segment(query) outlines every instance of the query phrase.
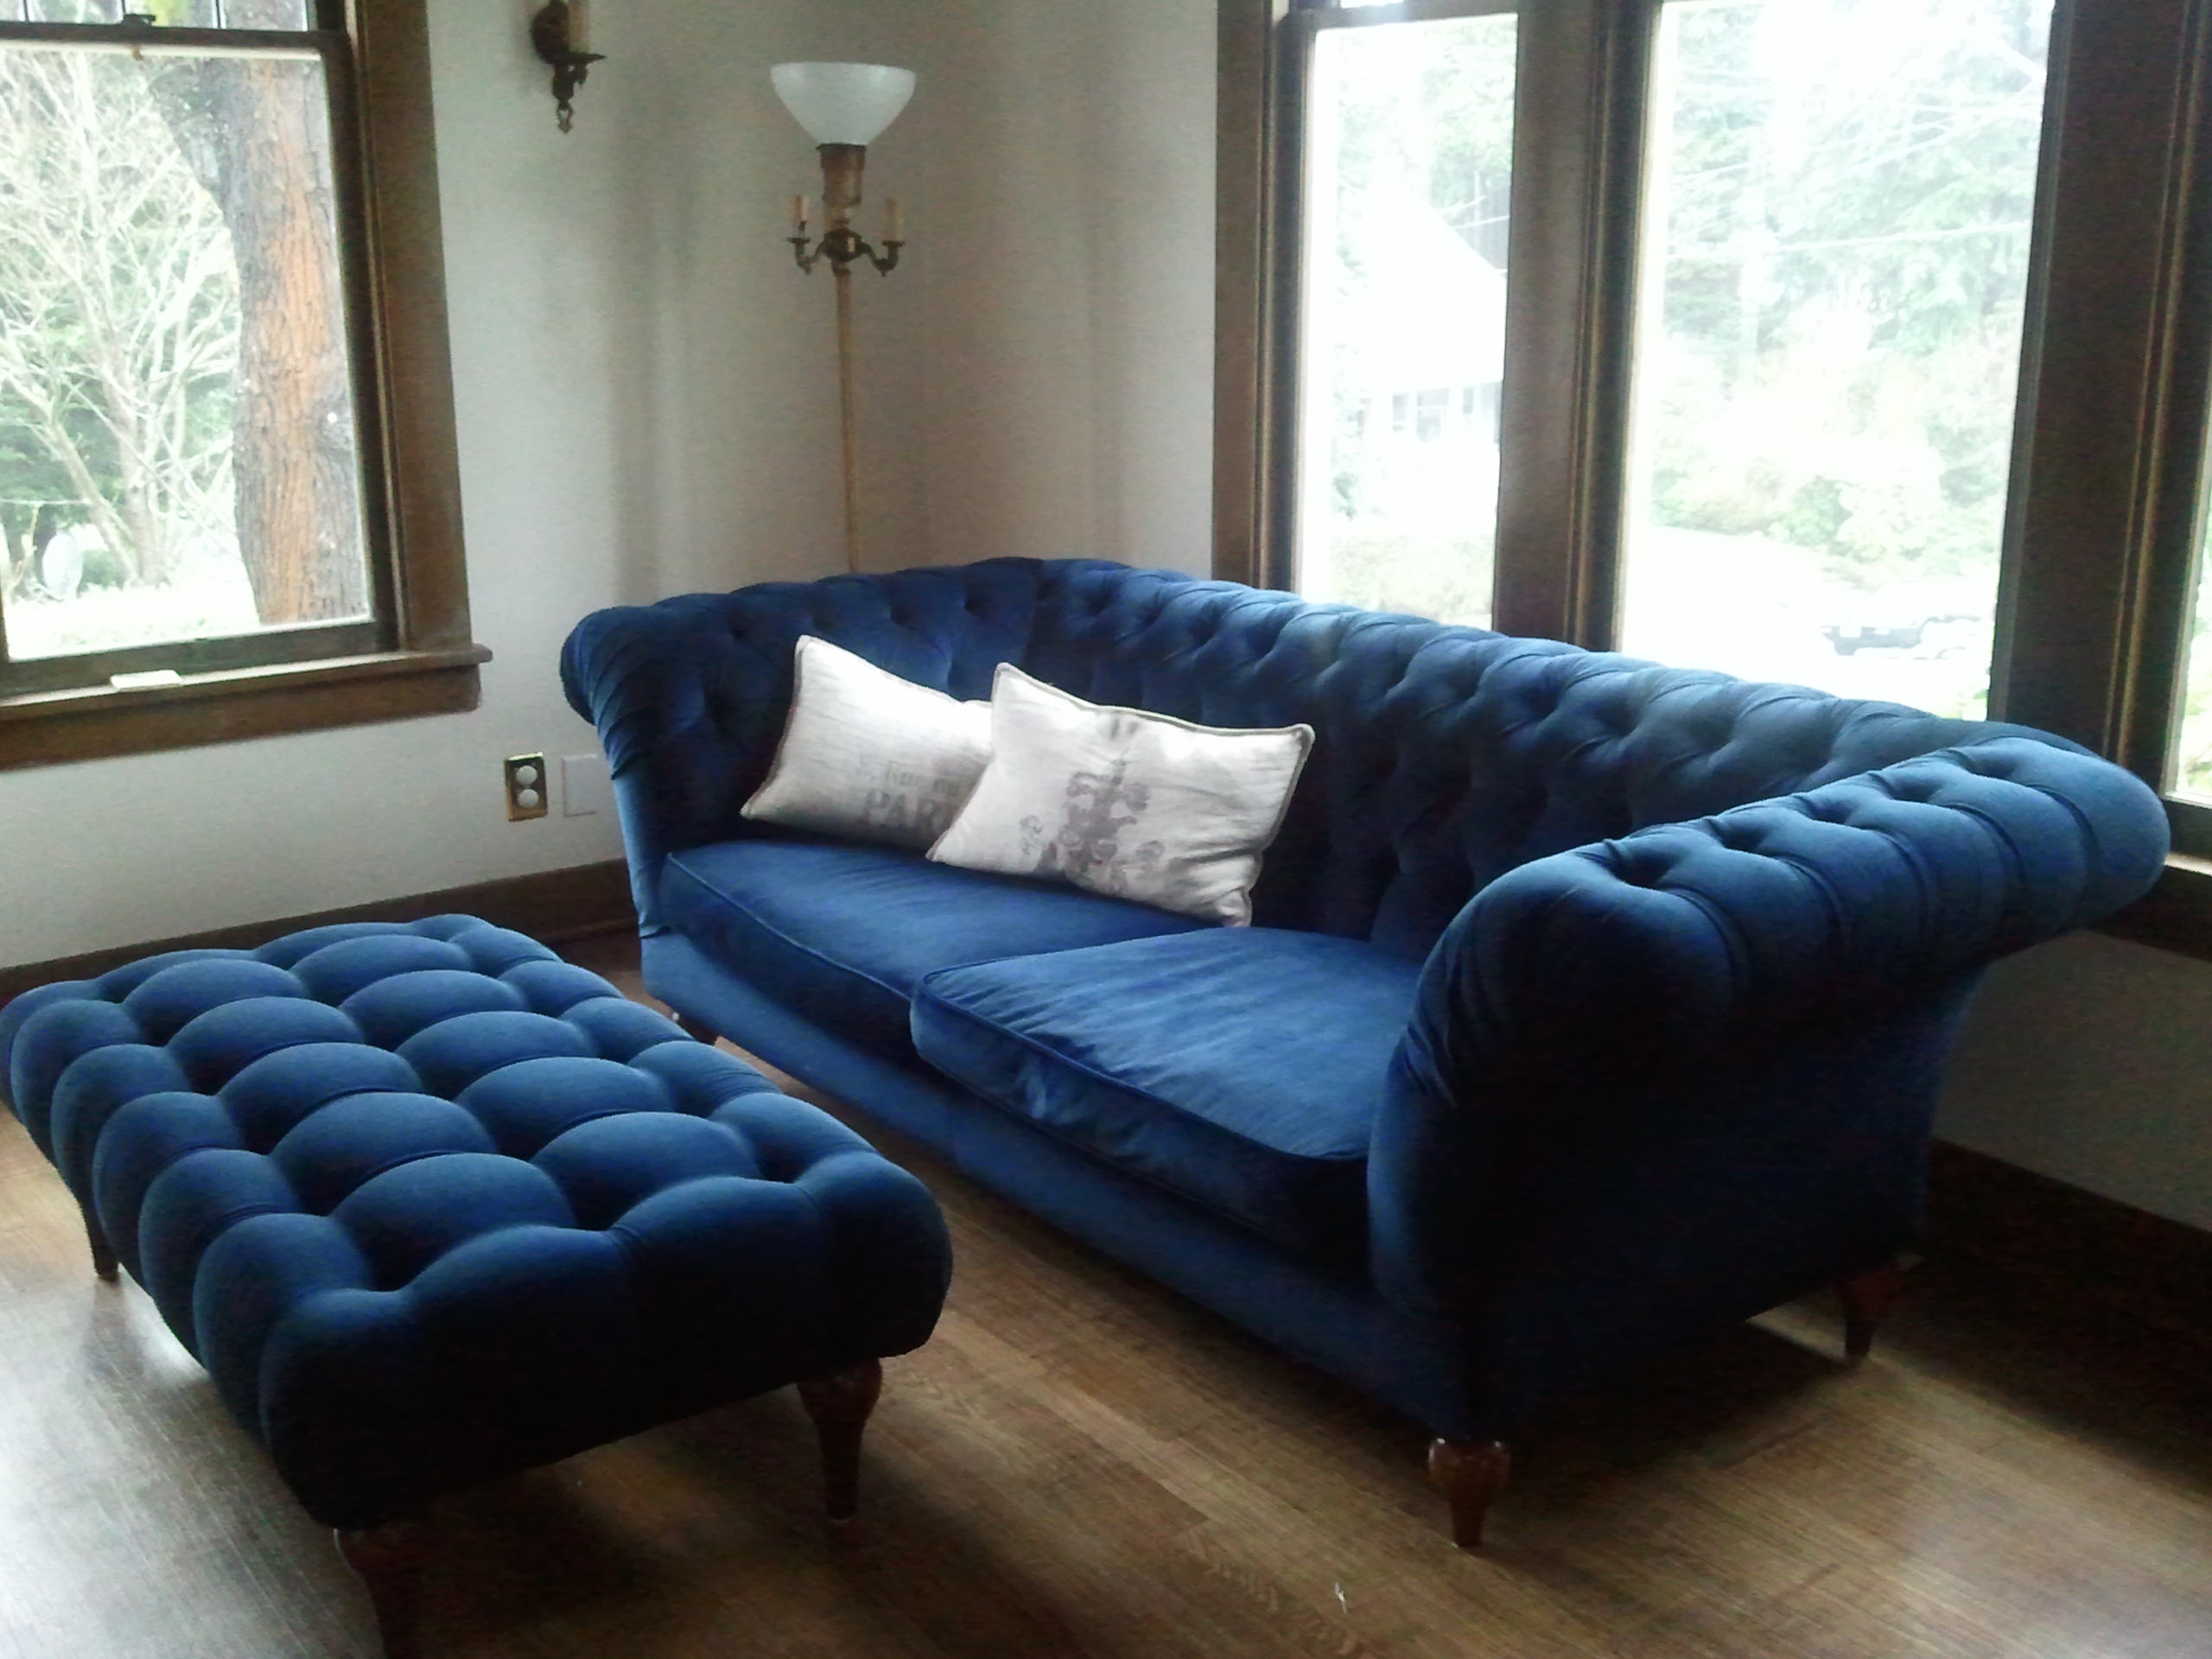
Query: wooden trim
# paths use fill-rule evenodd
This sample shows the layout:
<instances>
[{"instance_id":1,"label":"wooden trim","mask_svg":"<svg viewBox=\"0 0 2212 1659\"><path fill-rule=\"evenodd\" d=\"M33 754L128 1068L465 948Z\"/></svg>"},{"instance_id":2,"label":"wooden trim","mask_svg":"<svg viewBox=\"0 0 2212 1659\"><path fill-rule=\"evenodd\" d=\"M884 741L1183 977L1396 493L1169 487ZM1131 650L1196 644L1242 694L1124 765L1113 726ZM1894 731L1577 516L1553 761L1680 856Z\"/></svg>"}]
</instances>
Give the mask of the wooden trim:
<instances>
[{"instance_id":1,"label":"wooden trim","mask_svg":"<svg viewBox=\"0 0 2212 1659\"><path fill-rule=\"evenodd\" d=\"M2034 296L2040 302L2023 356L2028 385L2008 516L2018 531L1990 700L1992 716L2054 730L2107 754L2142 761L2147 716L2164 735L2163 697L2140 697L2145 629L2179 628L2186 613L2162 620L2145 604L2195 515L2173 513L2174 440L2202 422L2202 385L2178 382L2190 179L2200 149L2202 0L2077 3L2063 8L2046 111L2042 193L2050 208L2038 230Z\"/></svg>"},{"instance_id":2,"label":"wooden trim","mask_svg":"<svg viewBox=\"0 0 2212 1659\"><path fill-rule=\"evenodd\" d=\"M385 504L395 550L394 572L398 646L418 652L467 647L471 641L432 102L432 82L424 0L349 0L358 69L359 156L380 406Z\"/></svg>"},{"instance_id":3,"label":"wooden trim","mask_svg":"<svg viewBox=\"0 0 2212 1659\"><path fill-rule=\"evenodd\" d=\"M1268 276L1271 265L1267 208L1272 186L1268 149L1274 0L1219 0L1217 20L1212 574L1217 577L1260 586L1264 533L1263 481L1267 474Z\"/></svg>"},{"instance_id":4,"label":"wooden trim","mask_svg":"<svg viewBox=\"0 0 2212 1659\"><path fill-rule=\"evenodd\" d=\"M2114 757L2163 791L2170 784L2170 760L2186 706L2185 674L2202 543L2208 416L2212 416L2212 191L2205 188L2205 170L2212 162L2212 88L2206 83L2212 54L2212 5L2199 1L2186 7L2187 73L2177 94L2175 173L2161 273L2159 356L2145 423L2153 438L2145 459L2145 529L2123 648L2126 664ZM2168 801L2176 849L2201 858L2212 855L2212 811L2199 804ZM2199 935L2198 951L2212 950L2212 929Z\"/></svg>"},{"instance_id":5,"label":"wooden trim","mask_svg":"<svg viewBox=\"0 0 2212 1659\"><path fill-rule=\"evenodd\" d=\"M1361 5L1350 10L1335 7L1303 8L1310 12L1313 26L1318 29L1353 29L1397 23L1434 22L1519 12L1524 0L1396 0L1395 3Z\"/></svg>"},{"instance_id":6,"label":"wooden trim","mask_svg":"<svg viewBox=\"0 0 2212 1659\"><path fill-rule=\"evenodd\" d=\"M2113 936L2201 960L2212 960L2212 861L2177 853L2170 857L2164 874L2148 895L2100 924L2097 930Z\"/></svg>"},{"instance_id":7,"label":"wooden trim","mask_svg":"<svg viewBox=\"0 0 2212 1659\"><path fill-rule=\"evenodd\" d=\"M277 30L214 29L165 25L134 27L108 23L24 22L0 20L0 41L60 44L143 55L168 50L181 53L208 48L254 49L312 56L324 46L315 29Z\"/></svg>"},{"instance_id":8,"label":"wooden trim","mask_svg":"<svg viewBox=\"0 0 2212 1659\"><path fill-rule=\"evenodd\" d=\"M285 626L249 634L164 642L53 658L7 662L0 665L0 701L50 692L98 689L116 674L167 669L186 677L305 663L380 652L389 648L384 626L372 617L358 621Z\"/></svg>"},{"instance_id":9,"label":"wooden trim","mask_svg":"<svg viewBox=\"0 0 2212 1659\"><path fill-rule=\"evenodd\" d=\"M512 877L322 912L237 925L165 940L117 947L45 962L0 968L0 1005L35 986L61 981L89 978L151 955L183 949L249 949L285 934L311 927L356 921L408 921L445 913L467 913L554 944L636 928L627 867L620 859Z\"/></svg>"},{"instance_id":10,"label":"wooden trim","mask_svg":"<svg viewBox=\"0 0 2212 1659\"><path fill-rule=\"evenodd\" d=\"M490 658L488 649L474 645L443 652L391 652L302 664L277 664L188 677L172 685L126 689L102 686L0 697L0 770L198 746L251 738L472 710L481 702L478 665Z\"/></svg>"},{"instance_id":11,"label":"wooden trim","mask_svg":"<svg viewBox=\"0 0 2212 1659\"><path fill-rule=\"evenodd\" d=\"M1516 101L1493 622L1497 630L1611 649L1616 627L1646 85L1657 0L1567 0L1524 9Z\"/></svg>"},{"instance_id":12,"label":"wooden trim","mask_svg":"<svg viewBox=\"0 0 2212 1659\"><path fill-rule=\"evenodd\" d=\"M1297 505L1300 441L1306 230L1305 205L1308 152L1306 110L1309 102L1318 30L1316 9L1302 6L1280 14L1271 33L1266 97L1267 195L1264 201L1262 334L1257 561L1259 585L1294 591L1298 586Z\"/></svg>"},{"instance_id":13,"label":"wooden trim","mask_svg":"<svg viewBox=\"0 0 2212 1659\"><path fill-rule=\"evenodd\" d=\"M2137 1323L2202 1343L2212 1343L2212 1235L1955 1145L1938 1142L1932 1150L1925 1241L1929 1253L1967 1255L2035 1288L2100 1306Z\"/></svg>"}]
</instances>

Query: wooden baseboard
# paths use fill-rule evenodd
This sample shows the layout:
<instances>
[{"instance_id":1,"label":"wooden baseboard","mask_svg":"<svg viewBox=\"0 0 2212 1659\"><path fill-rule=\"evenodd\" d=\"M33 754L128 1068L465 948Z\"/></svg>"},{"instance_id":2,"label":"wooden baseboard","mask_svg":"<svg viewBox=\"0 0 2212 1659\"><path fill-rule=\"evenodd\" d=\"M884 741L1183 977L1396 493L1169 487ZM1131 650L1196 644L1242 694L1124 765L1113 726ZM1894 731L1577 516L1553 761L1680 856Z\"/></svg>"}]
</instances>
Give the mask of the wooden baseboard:
<instances>
[{"instance_id":1,"label":"wooden baseboard","mask_svg":"<svg viewBox=\"0 0 2212 1659\"><path fill-rule=\"evenodd\" d=\"M1961 1147L1938 1142L1931 1165L1926 1243L1931 1256L1948 1252L1971 1257L2007 1275L2079 1301L2092 1302L2164 1332L2212 1345L2212 1234Z\"/></svg>"},{"instance_id":2,"label":"wooden baseboard","mask_svg":"<svg viewBox=\"0 0 2212 1659\"><path fill-rule=\"evenodd\" d=\"M615 861L498 880L317 912L261 921L173 938L117 947L61 959L0 968L0 1005L33 987L58 981L89 978L151 954L192 948L250 948L287 933L314 926L358 921L408 921L447 912L469 913L554 944L636 926L626 862Z\"/></svg>"}]
</instances>

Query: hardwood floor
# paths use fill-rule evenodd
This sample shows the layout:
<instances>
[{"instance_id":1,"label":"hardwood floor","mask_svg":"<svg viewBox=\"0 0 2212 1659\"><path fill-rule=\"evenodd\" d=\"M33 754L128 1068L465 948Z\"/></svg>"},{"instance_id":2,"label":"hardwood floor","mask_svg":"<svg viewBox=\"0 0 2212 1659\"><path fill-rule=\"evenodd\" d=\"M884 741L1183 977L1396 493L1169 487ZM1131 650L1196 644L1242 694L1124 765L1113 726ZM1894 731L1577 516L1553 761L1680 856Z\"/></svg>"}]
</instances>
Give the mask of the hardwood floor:
<instances>
[{"instance_id":1,"label":"hardwood floor","mask_svg":"<svg viewBox=\"0 0 2212 1659\"><path fill-rule=\"evenodd\" d=\"M864 1453L861 1520L840 1535L823 1526L811 1426L788 1389L442 1503L432 1511L426 1637L431 1655L641 1659L754 1655L981 1659L1268 1656L1832 1659L1904 1656L2068 1659L2212 1654L2212 1362L2082 1311L2009 1306L2004 1283L1944 1261L1923 1266L1863 1367L1841 1366L1841 1319L1831 1305L1785 1308L1606 1396L1554 1411L1522 1444L1483 1554L1454 1552L1421 1466L1421 1432L973 1188L910 1145L861 1125L935 1189L950 1217L959 1265L950 1310L931 1345L891 1364ZM0 1122L0 1659L372 1655L367 1603L323 1533L300 1513L136 1289L95 1281L71 1200L20 1129ZM620 944L571 952L624 979Z\"/></svg>"}]
</instances>

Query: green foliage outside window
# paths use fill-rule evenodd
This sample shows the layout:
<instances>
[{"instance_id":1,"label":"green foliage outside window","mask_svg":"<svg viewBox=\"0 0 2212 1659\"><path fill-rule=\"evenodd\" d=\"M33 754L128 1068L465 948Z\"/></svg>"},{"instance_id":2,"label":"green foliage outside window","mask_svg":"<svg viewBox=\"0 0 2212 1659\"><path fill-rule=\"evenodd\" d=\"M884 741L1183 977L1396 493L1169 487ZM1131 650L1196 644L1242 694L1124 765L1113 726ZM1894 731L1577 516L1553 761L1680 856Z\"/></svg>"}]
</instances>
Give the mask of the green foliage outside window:
<instances>
[{"instance_id":1,"label":"green foliage outside window","mask_svg":"<svg viewBox=\"0 0 2212 1659\"><path fill-rule=\"evenodd\" d=\"M1889 4L1684 4L1680 13L1665 242L1662 401L1649 420L1653 515L1659 524L1732 535L1759 535L1814 551L1829 579L1866 593L1916 578L1993 578L2007 481L2049 12L2042 0L1930 0L1898 19Z\"/></svg>"}]
</instances>

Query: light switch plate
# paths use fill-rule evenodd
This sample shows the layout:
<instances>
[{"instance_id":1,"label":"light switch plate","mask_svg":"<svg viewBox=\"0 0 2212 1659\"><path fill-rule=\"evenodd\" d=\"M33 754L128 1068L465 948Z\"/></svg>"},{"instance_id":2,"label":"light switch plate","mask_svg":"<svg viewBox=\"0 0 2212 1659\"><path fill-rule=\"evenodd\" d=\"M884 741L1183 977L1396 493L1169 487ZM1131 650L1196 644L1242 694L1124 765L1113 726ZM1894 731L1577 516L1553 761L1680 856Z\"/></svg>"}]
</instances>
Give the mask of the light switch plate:
<instances>
[{"instance_id":1,"label":"light switch plate","mask_svg":"<svg viewBox=\"0 0 2212 1659\"><path fill-rule=\"evenodd\" d=\"M610 779L605 758L597 753L563 756L561 763L563 812L566 817L612 813L613 806Z\"/></svg>"}]
</instances>

